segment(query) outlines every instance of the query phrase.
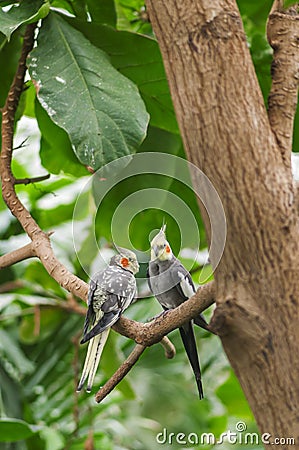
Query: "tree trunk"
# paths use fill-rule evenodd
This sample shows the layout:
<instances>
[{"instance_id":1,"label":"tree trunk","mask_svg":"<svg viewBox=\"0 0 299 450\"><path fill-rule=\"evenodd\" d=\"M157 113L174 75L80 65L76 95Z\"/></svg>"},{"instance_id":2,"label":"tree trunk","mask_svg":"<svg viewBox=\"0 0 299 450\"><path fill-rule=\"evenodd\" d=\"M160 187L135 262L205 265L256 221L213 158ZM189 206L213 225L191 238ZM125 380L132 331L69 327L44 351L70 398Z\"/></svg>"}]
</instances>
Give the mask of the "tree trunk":
<instances>
[{"instance_id":1,"label":"tree trunk","mask_svg":"<svg viewBox=\"0 0 299 450\"><path fill-rule=\"evenodd\" d=\"M273 437L293 437L299 444L299 327L298 323L299 301L299 239L295 192L290 167L286 164L270 124L249 52L239 12L234 0L187 0L180 2L173 0L148 0L147 4L150 18L160 46L175 108L188 159L206 174L218 192L224 207L227 223L227 239L223 256L215 274L217 290L217 307L211 324L221 337L224 348L252 409L261 433L269 433ZM290 448L295 446L279 445L274 448Z\"/></svg>"}]
</instances>

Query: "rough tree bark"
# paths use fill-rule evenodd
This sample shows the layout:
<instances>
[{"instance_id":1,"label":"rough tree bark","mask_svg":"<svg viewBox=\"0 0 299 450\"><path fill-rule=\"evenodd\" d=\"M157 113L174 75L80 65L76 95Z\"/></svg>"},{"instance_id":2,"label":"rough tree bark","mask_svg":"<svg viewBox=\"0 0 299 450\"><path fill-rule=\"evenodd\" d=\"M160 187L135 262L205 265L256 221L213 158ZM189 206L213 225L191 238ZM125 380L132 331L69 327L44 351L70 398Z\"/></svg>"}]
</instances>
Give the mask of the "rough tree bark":
<instances>
[{"instance_id":1,"label":"rough tree bark","mask_svg":"<svg viewBox=\"0 0 299 450\"><path fill-rule=\"evenodd\" d=\"M269 433L274 437L294 437L299 445L299 352L298 304L299 300L299 245L298 214L296 210L296 193L289 164L284 162L290 159L290 135L293 122L292 111L285 111L288 115L288 123L282 124L281 108L291 104L294 111L294 99L284 101L274 110L269 111L269 120L250 55L239 12L234 0L186 0L182 2L174 0L147 0L149 15L160 46L179 124L188 158L208 176L220 195L227 218L227 240L223 256L215 274L217 307L212 322L215 331L220 335L225 350L253 411L261 433ZM294 16L291 35L293 64L290 72L293 96L298 87L298 16ZM275 127L286 132L287 137L281 146L276 136ZM283 89L279 92L287 97L289 92ZM284 444L275 448L289 448ZM286 30L286 18L282 26ZM276 40L272 33L272 43ZM279 77L276 69L276 82Z\"/></svg>"}]
</instances>

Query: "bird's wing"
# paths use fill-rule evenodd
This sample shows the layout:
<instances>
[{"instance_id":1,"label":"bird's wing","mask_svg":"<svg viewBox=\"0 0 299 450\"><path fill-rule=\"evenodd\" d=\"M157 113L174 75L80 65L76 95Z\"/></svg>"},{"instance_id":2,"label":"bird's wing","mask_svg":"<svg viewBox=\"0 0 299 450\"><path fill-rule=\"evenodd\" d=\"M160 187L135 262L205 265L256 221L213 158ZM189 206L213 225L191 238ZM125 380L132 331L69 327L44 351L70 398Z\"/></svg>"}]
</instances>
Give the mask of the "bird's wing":
<instances>
[{"instance_id":1,"label":"bird's wing","mask_svg":"<svg viewBox=\"0 0 299 450\"><path fill-rule=\"evenodd\" d=\"M93 280L91 280L89 285L88 296L88 303L87 301L88 306L87 313L86 313L84 325L83 330L83 337L87 332L89 327L94 324L96 316L93 307L93 302L94 294L96 290L97 286L97 283Z\"/></svg>"},{"instance_id":2,"label":"bird's wing","mask_svg":"<svg viewBox=\"0 0 299 450\"><path fill-rule=\"evenodd\" d=\"M169 269L172 280L174 284L178 290L182 298L182 302L188 299L195 293L195 288L190 274L182 264L179 260L175 259L173 263Z\"/></svg>"},{"instance_id":3,"label":"bird's wing","mask_svg":"<svg viewBox=\"0 0 299 450\"><path fill-rule=\"evenodd\" d=\"M125 302L125 297L120 297L114 294L109 294L107 299L100 308L103 314L101 318L93 328L88 332L84 333L82 340L79 342L82 344L86 342L102 332L113 325L117 321L121 314L123 310L122 306Z\"/></svg>"},{"instance_id":4,"label":"bird's wing","mask_svg":"<svg viewBox=\"0 0 299 450\"><path fill-rule=\"evenodd\" d=\"M171 269L171 275L174 283L176 283L176 287L184 301L188 299L195 294L196 290L191 276L190 274L181 263L179 260L176 260ZM198 326L209 331L208 325L203 315L201 313L194 319L194 323Z\"/></svg>"}]
</instances>

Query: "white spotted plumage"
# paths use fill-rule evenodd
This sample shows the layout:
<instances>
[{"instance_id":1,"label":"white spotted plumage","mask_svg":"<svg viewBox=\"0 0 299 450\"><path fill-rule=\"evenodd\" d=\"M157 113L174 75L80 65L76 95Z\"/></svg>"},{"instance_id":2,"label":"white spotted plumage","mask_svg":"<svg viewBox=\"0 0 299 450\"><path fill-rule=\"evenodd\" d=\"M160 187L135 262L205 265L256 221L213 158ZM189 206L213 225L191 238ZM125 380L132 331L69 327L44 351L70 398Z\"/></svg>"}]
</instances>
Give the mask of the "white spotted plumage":
<instances>
[{"instance_id":1,"label":"white spotted plumage","mask_svg":"<svg viewBox=\"0 0 299 450\"><path fill-rule=\"evenodd\" d=\"M138 272L139 268L138 262L135 254L129 250L119 248L120 253L112 257L108 267L94 275L91 280L88 295L88 308L84 325L83 337L81 343L89 342L87 353L80 381L78 385L77 392L81 391L86 380L87 380L87 392L91 391L92 386L101 355L110 331L111 326L117 321L124 310L129 306L136 294L136 281L134 275Z\"/></svg>"}]
</instances>

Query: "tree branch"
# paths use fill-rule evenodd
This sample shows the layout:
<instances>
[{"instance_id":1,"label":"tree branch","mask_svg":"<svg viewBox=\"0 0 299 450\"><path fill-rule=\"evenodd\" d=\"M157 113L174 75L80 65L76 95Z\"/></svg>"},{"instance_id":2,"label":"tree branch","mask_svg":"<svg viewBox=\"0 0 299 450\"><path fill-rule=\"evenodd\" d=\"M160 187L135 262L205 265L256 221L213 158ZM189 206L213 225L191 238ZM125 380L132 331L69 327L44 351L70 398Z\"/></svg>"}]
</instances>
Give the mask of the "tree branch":
<instances>
[{"instance_id":1,"label":"tree branch","mask_svg":"<svg viewBox=\"0 0 299 450\"><path fill-rule=\"evenodd\" d=\"M16 263L32 257L36 256L33 244L32 242L20 248L4 255L0 256L0 269L10 266Z\"/></svg>"},{"instance_id":2,"label":"tree branch","mask_svg":"<svg viewBox=\"0 0 299 450\"><path fill-rule=\"evenodd\" d=\"M138 343L128 357L117 370L113 375L97 393L95 397L96 401L99 403L115 388L137 362L144 351L146 347ZM176 352L174 346L168 338L164 337L160 342L165 350L165 354L166 358L171 359L175 356Z\"/></svg>"},{"instance_id":3,"label":"tree branch","mask_svg":"<svg viewBox=\"0 0 299 450\"><path fill-rule=\"evenodd\" d=\"M99 403L106 397L127 374L136 363L144 351L145 351L146 347L140 344L137 344L129 356L117 370L114 374L106 383L97 393L95 397L96 402Z\"/></svg>"},{"instance_id":4,"label":"tree branch","mask_svg":"<svg viewBox=\"0 0 299 450\"><path fill-rule=\"evenodd\" d=\"M119 333L127 337L132 339L136 342L145 346L150 346L160 341L165 335L196 317L215 302L215 284L213 280L205 285L201 286L191 298L176 308L168 311L151 322L143 324L126 318L123 315L112 328Z\"/></svg>"},{"instance_id":5,"label":"tree branch","mask_svg":"<svg viewBox=\"0 0 299 450\"><path fill-rule=\"evenodd\" d=\"M294 118L296 113L298 92L299 74L299 25L298 4L291 7L286 10L283 9L283 0L275 0L268 19L267 28L267 38L274 52L271 72L272 78L272 85L268 100L268 114L271 127L275 135L282 154L283 159L287 167L291 168L291 156Z\"/></svg>"},{"instance_id":6,"label":"tree branch","mask_svg":"<svg viewBox=\"0 0 299 450\"><path fill-rule=\"evenodd\" d=\"M14 180L14 184L22 184L26 185L28 184L40 182L45 180L49 179L51 175L50 174L46 174L41 176L29 178L17 179Z\"/></svg>"}]
</instances>

